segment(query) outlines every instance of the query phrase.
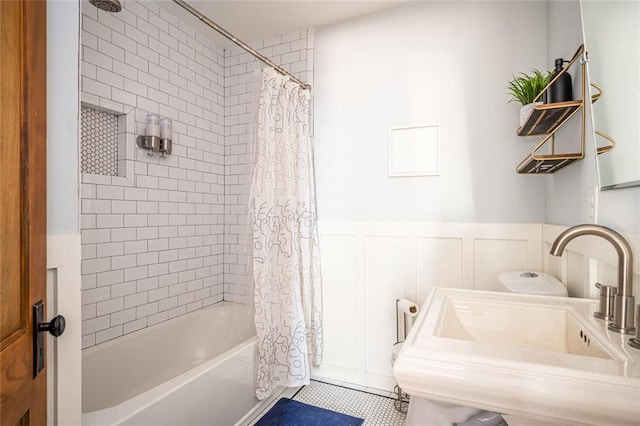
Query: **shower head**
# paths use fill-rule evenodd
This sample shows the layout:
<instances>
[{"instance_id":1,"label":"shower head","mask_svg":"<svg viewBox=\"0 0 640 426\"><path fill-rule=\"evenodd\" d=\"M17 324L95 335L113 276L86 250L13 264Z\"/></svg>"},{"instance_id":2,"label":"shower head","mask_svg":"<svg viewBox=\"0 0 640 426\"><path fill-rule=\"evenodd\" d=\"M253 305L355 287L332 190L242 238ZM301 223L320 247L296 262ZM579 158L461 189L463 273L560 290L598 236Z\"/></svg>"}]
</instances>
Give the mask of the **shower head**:
<instances>
[{"instance_id":1,"label":"shower head","mask_svg":"<svg viewBox=\"0 0 640 426\"><path fill-rule=\"evenodd\" d=\"M121 5L119 0L89 0L89 2L99 9L109 12L121 12Z\"/></svg>"}]
</instances>

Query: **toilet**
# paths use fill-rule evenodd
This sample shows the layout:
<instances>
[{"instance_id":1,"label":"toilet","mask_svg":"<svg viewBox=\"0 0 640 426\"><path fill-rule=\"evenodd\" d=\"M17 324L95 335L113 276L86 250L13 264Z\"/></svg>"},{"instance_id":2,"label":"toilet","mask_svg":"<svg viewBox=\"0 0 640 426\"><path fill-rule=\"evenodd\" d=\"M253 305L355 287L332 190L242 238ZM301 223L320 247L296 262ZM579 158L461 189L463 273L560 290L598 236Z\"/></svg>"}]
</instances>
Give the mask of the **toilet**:
<instances>
[{"instance_id":1,"label":"toilet","mask_svg":"<svg viewBox=\"0 0 640 426\"><path fill-rule=\"evenodd\" d=\"M524 271L511 271L498 274L498 279L499 291L513 293L554 296L561 297L568 297L567 291L564 285L554 277L548 274L540 272Z\"/></svg>"},{"instance_id":2,"label":"toilet","mask_svg":"<svg viewBox=\"0 0 640 426\"><path fill-rule=\"evenodd\" d=\"M427 424L437 426L443 425L473 426L501 426L507 424L500 414L489 412L483 410L419 398L411 398L408 411L406 424L410 426ZM504 292L561 297L568 297L568 293L564 285L554 277L546 273L531 271L511 271L498 274L498 291ZM509 418L509 424L515 424L511 420L517 420Z\"/></svg>"}]
</instances>

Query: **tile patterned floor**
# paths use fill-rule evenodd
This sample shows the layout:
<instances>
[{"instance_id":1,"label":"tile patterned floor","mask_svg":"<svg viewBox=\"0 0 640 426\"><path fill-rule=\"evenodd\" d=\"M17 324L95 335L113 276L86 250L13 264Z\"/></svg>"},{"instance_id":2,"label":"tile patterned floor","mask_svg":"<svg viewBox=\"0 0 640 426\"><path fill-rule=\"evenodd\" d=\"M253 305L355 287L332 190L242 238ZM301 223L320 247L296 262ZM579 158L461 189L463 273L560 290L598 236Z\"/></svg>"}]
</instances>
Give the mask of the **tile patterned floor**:
<instances>
[{"instance_id":1,"label":"tile patterned floor","mask_svg":"<svg viewBox=\"0 0 640 426\"><path fill-rule=\"evenodd\" d=\"M394 407L394 400L389 397L350 388L312 380L310 384L299 390L292 399L315 406L339 412L364 419L364 425L405 426L406 414L398 412Z\"/></svg>"}]
</instances>

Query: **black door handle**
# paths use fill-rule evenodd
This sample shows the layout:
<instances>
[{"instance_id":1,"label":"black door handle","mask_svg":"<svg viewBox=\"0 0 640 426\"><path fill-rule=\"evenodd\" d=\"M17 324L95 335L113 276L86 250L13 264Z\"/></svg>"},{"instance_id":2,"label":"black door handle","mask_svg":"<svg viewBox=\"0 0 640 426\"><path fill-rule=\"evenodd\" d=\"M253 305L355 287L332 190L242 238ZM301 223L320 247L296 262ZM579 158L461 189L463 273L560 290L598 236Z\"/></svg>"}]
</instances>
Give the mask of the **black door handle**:
<instances>
[{"instance_id":1,"label":"black door handle","mask_svg":"<svg viewBox=\"0 0 640 426\"><path fill-rule=\"evenodd\" d=\"M45 358L44 347L45 349L45 341L43 333L48 331L53 337L58 337L64 333L66 326L66 320L62 315L58 315L49 322L44 322L44 306L42 301L38 301L32 306L33 336L33 351L34 371L33 375L34 379L44 368Z\"/></svg>"},{"instance_id":2,"label":"black door handle","mask_svg":"<svg viewBox=\"0 0 640 426\"><path fill-rule=\"evenodd\" d=\"M64 333L66 326L66 320L63 315L58 315L54 318L48 323L38 323L38 332L44 332L48 331L53 337L58 337Z\"/></svg>"}]
</instances>

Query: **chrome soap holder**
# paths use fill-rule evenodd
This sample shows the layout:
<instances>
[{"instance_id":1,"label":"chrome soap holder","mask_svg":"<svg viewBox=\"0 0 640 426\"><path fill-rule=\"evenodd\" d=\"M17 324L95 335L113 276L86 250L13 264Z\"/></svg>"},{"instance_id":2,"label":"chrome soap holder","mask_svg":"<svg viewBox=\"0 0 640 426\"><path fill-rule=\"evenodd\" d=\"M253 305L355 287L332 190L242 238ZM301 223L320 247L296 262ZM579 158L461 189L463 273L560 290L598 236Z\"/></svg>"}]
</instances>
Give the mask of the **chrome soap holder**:
<instances>
[{"instance_id":1,"label":"chrome soap holder","mask_svg":"<svg viewBox=\"0 0 640 426\"><path fill-rule=\"evenodd\" d=\"M136 142L139 147L149 150L149 155L153 155L153 153L160 153L161 157L172 154L172 121L167 118L161 117L156 114L148 114L146 118L145 134L137 136Z\"/></svg>"}]
</instances>

